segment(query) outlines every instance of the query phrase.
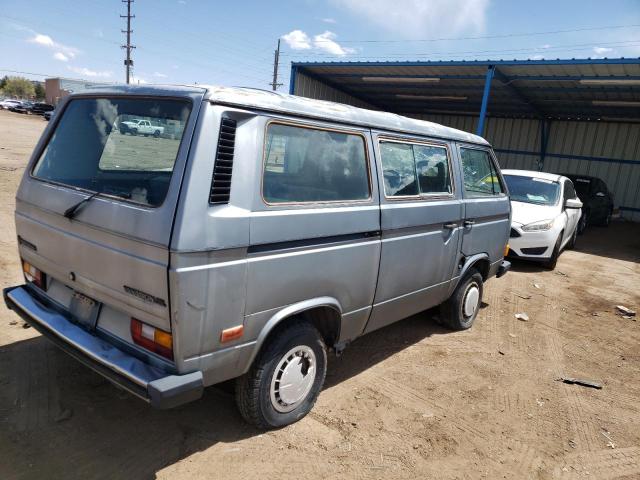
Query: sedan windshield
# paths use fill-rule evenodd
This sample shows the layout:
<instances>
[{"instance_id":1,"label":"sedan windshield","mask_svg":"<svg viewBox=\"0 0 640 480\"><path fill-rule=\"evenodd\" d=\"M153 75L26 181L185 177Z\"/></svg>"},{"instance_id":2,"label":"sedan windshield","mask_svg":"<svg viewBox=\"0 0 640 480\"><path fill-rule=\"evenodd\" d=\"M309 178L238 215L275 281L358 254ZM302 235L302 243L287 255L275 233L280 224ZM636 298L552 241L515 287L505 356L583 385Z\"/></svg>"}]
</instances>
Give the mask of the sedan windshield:
<instances>
[{"instance_id":1,"label":"sedan windshield","mask_svg":"<svg viewBox=\"0 0 640 480\"><path fill-rule=\"evenodd\" d=\"M549 180L540 178L516 175L505 175L504 177L508 186L511 200L515 201L540 205L554 205L558 202L560 190L560 185L556 182Z\"/></svg>"}]
</instances>

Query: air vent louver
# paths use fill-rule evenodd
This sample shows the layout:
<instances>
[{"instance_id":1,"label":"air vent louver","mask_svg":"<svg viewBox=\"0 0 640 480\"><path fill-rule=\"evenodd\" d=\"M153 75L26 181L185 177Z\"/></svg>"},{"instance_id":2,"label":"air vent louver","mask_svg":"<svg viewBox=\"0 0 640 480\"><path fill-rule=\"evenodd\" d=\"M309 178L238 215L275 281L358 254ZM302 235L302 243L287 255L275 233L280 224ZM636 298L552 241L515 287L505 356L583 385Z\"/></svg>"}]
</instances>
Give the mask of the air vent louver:
<instances>
[{"instance_id":1,"label":"air vent louver","mask_svg":"<svg viewBox=\"0 0 640 480\"><path fill-rule=\"evenodd\" d=\"M237 125L236 120L222 117L213 174L209 200L209 204L220 204L229 202L230 195L235 142L235 136Z\"/></svg>"}]
</instances>

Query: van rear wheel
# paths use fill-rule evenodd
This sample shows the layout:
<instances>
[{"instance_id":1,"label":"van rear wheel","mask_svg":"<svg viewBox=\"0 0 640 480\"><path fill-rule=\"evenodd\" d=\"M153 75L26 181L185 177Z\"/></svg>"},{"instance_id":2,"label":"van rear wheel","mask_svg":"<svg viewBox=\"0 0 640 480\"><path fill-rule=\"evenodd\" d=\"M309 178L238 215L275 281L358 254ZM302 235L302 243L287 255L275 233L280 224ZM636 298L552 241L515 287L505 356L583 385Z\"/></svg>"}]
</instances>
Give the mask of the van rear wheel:
<instances>
[{"instance_id":1,"label":"van rear wheel","mask_svg":"<svg viewBox=\"0 0 640 480\"><path fill-rule=\"evenodd\" d=\"M471 268L462 279L449 299L440 306L440 323L444 326L452 330L464 330L470 328L473 324L476 318L482 302L483 288L483 278L480 272L474 268Z\"/></svg>"},{"instance_id":2,"label":"van rear wheel","mask_svg":"<svg viewBox=\"0 0 640 480\"><path fill-rule=\"evenodd\" d=\"M316 328L308 322L302 321L283 328L261 351L250 370L236 380L236 403L241 414L246 421L262 429L271 429L286 426L303 418L312 408L322 388L326 373L327 358L325 342Z\"/></svg>"}]
</instances>

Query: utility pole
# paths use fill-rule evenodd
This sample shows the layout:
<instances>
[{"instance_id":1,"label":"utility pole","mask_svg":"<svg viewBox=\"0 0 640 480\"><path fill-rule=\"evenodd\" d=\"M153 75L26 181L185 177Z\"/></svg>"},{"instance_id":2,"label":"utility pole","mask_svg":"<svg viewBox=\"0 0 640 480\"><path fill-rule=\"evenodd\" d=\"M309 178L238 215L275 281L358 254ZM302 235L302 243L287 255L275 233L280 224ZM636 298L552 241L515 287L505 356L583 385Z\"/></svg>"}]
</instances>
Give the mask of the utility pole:
<instances>
[{"instance_id":1,"label":"utility pole","mask_svg":"<svg viewBox=\"0 0 640 480\"><path fill-rule=\"evenodd\" d=\"M120 15L121 18L127 18L127 29L122 31L122 33L126 33L126 45L121 45L122 48L126 49L126 58L124 61L126 68L126 83L129 84L130 80L131 70L133 66L133 61L131 58L131 50L137 48L133 45L131 45L131 33L133 32L131 29L131 19L136 17L135 15L131 15L131 5L134 0L122 0L122 3L127 3L127 15Z\"/></svg>"},{"instance_id":2,"label":"utility pole","mask_svg":"<svg viewBox=\"0 0 640 480\"><path fill-rule=\"evenodd\" d=\"M278 83L278 67L279 63L280 45L280 39L278 39L277 48L274 52L274 62L273 79L270 84L272 87L272 91L276 91L278 87L283 85L282 83Z\"/></svg>"}]
</instances>

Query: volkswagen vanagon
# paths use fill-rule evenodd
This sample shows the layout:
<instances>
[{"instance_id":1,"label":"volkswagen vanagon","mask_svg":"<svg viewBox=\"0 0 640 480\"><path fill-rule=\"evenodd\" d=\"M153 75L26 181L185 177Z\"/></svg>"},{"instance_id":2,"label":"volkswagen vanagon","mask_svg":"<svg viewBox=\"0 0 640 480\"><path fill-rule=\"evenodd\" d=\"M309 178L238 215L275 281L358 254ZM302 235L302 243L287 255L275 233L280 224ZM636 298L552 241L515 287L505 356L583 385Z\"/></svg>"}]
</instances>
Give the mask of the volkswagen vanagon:
<instances>
[{"instance_id":1,"label":"volkswagen vanagon","mask_svg":"<svg viewBox=\"0 0 640 480\"><path fill-rule=\"evenodd\" d=\"M354 339L428 308L441 305L440 321L453 330L470 328L478 313L485 280L509 270L504 255L510 228L510 202L491 146L478 136L428 122L349 106L250 89L206 87L143 87L107 86L66 98L35 149L17 193L15 219L25 284L4 290L5 304L51 341L116 384L159 408L169 408L200 398L204 387L235 378L238 408L246 420L262 428L280 427L300 419L311 409L324 383L328 350L339 353ZM162 136L127 135L120 126L138 118L163 127Z\"/></svg>"}]
</instances>

